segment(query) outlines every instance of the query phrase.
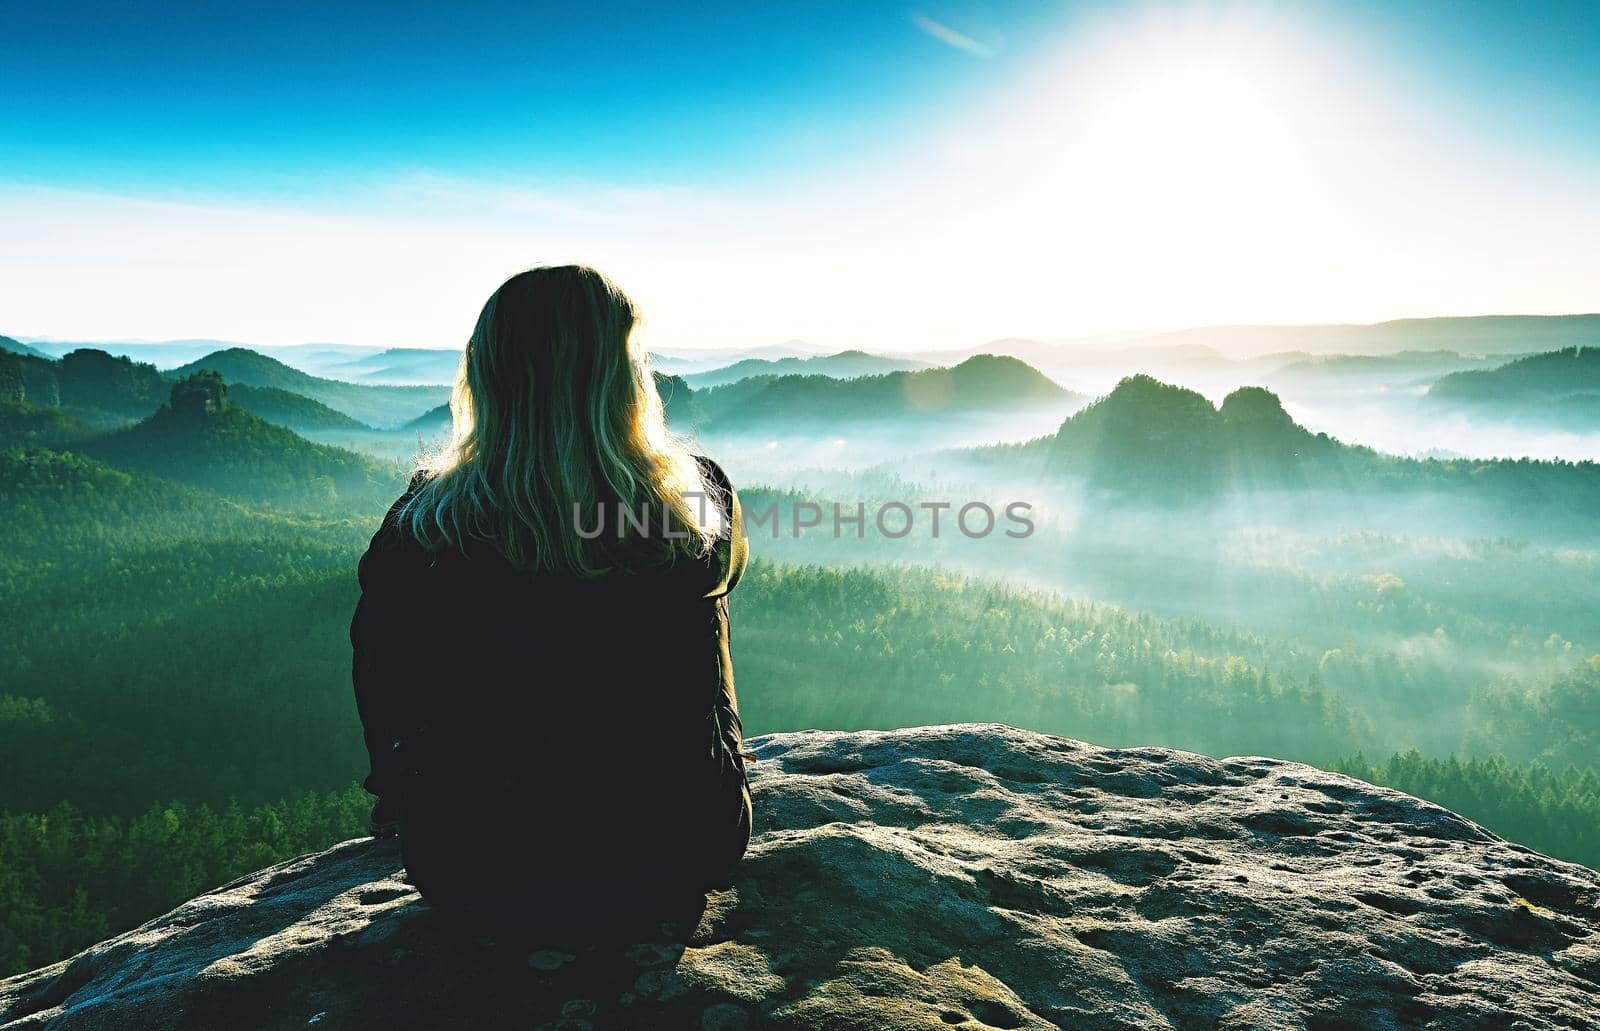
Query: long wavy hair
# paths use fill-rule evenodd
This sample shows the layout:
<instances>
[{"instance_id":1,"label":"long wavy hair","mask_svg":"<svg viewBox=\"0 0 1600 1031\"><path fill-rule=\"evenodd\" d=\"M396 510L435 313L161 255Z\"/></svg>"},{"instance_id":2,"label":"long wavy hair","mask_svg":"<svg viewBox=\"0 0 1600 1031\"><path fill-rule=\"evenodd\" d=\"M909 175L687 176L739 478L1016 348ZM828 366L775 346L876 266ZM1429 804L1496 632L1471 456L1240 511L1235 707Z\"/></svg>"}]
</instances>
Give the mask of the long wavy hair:
<instances>
[{"instance_id":1,"label":"long wavy hair","mask_svg":"<svg viewBox=\"0 0 1600 1031\"><path fill-rule=\"evenodd\" d=\"M684 443L668 431L647 352L632 341L638 313L630 299L601 273L586 266L539 267L511 277L487 299L463 355L451 401L453 432L448 446L421 466L421 481L401 511L401 523L429 550L464 546L469 537L493 542L516 568L572 572L586 577L683 553L705 555L720 531L721 502ZM642 532L637 518L642 513L649 520ZM598 520L604 520L604 532L592 532Z\"/></svg>"}]
</instances>

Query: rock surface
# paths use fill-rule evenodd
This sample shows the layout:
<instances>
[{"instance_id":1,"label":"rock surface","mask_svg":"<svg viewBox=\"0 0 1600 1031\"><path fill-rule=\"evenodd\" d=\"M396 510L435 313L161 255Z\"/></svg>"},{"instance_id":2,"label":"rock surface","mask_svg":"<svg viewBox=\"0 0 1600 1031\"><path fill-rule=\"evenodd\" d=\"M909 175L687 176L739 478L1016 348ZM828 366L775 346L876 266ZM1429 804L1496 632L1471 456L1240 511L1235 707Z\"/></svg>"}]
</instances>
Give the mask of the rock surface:
<instances>
[{"instance_id":1,"label":"rock surface","mask_svg":"<svg viewBox=\"0 0 1600 1031\"><path fill-rule=\"evenodd\" d=\"M404 880L394 843L359 839L252 874L62 963L0 983L0 1027L11 1028L585 1028L1050 1028L1593 1028L1600 1024L1600 874L1507 843L1451 812L1396 792L1292 763L1260 758L1213 759L1157 748L1111 750L991 724L885 732L781 734L753 740L758 834L732 890L715 894L688 942L654 941L616 950L517 949L450 936Z\"/></svg>"}]
</instances>

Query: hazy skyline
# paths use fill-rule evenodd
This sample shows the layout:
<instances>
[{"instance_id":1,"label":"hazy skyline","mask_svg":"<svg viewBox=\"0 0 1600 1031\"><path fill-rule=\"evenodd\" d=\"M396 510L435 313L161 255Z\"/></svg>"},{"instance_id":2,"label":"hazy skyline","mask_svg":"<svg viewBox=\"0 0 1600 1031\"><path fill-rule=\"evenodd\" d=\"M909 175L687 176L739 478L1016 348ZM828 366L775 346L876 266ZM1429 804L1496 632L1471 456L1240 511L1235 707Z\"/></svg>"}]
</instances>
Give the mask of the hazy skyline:
<instances>
[{"instance_id":1,"label":"hazy skyline","mask_svg":"<svg viewBox=\"0 0 1600 1031\"><path fill-rule=\"evenodd\" d=\"M526 6L332 14L282 7L246 14L41 4L8 10L0 73L0 333L73 339L210 337L274 345L319 340L378 345L460 346L484 296L511 271L541 262L590 261L615 277L643 306L653 348L758 346L796 337L830 348L937 349L1011 336L1057 339L1104 332L1236 323L1370 322L1417 315L1593 312L1600 301L1600 15L1592 5L1298 4L1011 4L898 6L810 5L797 11L642 5L608 16Z\"/></svg>"}]
</instances>

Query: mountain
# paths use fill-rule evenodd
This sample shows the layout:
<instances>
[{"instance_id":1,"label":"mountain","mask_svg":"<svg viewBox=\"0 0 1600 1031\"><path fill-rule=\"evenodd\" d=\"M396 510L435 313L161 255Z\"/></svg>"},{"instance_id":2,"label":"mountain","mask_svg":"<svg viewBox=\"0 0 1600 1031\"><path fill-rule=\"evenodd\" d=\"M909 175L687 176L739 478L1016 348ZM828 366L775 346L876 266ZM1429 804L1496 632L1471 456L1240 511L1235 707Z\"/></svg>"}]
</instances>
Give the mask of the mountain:
<instances>
[{"instance_id":1,"label":"mountain","mask_svg":"<svg viewBox=\"0 0 1600 1031\"><path fill-rule=\"evenodd\" d=\"M154 366L114 357L101 351L80 348L58 359L0 349L0 397L52 408L63 407L74 417L94 425L114 426L146 416L155 410L167 395L169 386Z\"/></svg>"},{"instance_id":2,"label":"mountain","mask_svg":"<svg viewBox=\"0 0 1600 1031\"><path fill-rule=\"evenodd\" d=\"M1136 369L1143 367L1167 367L1187 364L1228 362L1228 358L1211 347L1195 343L1139 343L1137 338L1117 336L1108 339L1098 337L1085 341L1048 342L1021 338L1009 338L990 342L964 353L1007 355L1042 367L1057 368L1102 367Z\"/></svg>"},{"instance_id":3,"label":"mountain","mask_svg":"<svg viewBox=\"0 0 1600 1031\"><path fill-rule=\"evenodd\" d=\"M25 374L30 381L27 390L28 399L45 404L58 404L74 416L92 425L107 427L146 417L158 408L168 395L170 384L153 365L113 356L95 349L77 349L54 361L25 358Z\"/></svg>"},{"instance_id":4,"label":"mountain","mask_svg":"<svg viewBox=\"0 0 1600 1031\"><path fill-rule=\"evenodd\" d=\"M1306 355L1280 365L1265 374L1264 382L1279 387L1336 391L1358 389L1419 387L1433 379L1460 371L1492 367L1501 363L1502 358L1466 355L1453 351L1402 351L1394 354L1372 355Z\"/></svg>"},{"instance_id":5,"label":"mountain","mask_svg":"<svg viewBox=\"0 0 1600 1031\"><path fill-rule=\"evenodd\" d=\"M29 345L8 336L0 335L0 351L9 352L14 354L27 355L38 358L49 358L45 353Z\"/></svg>"},{"instance_id":6,"label":"mountain","mask_svg":"<svg viewBox=\"0 0 1600 1031\"><path fill-rule=\"evenodd\" d=\"M170 375L182 377L203 370L217 371L229 382L255 387L276 388L309 398L367 425L382 428L399 426L448 399L449 388L428 386L395 386L355 384L310 375L273 358L248 349L234 348L212 353L186 365L170 370Z\"/></svg>"},{"instance_id":7,"label":"mountain","mask_svg":"<svg viewBox=\"0 0 1600 1031\"><path fill-rule=\"evenodd\" d=\"M21 382L21 397L12 398L64 409L63 418L74 415L103 428L152 415L169 393L172 383L152 366L91 349L79 349L56 361L0 351L0 399L12 394L7 385L13 378ZM273 387L235 386L230 393L232 403L272 422L299 431L368 430L364 424L309 398Z\"/></svg>"},{"instance_id":8,"label":"mountain","mask_svg":"<svg viewBox=\"0 0 1600 1031\"><path fill-rule=\"evenodd\" d=\"M324 371L340 379L364 383L396 385L414 384L433 385L448 385L454 382L463 351L457 349L391 348L327 366Z\"/></svg>"},{"instance_id":9,"label":"mountain","mask_svg":"<svg viewBox=\"0 0 1600 1031\"><path fill-rule=\"evenodd\" d=\"M404 485L401 470L342 449L314 443L231 404L220 376L203 371L173 384L170 401L141 423L90 441L79 448L84 454L117 468L140 471L237 498L276 504L294 504L316 509L368 507L393 499Z\"/></svg>"},{"instance_id":10,"label":"mountain","mask_svg":"<svg viewBox=\"0 0 1600 1031\"><path fill-rule=\"evenodd\" d=\"M930 367L925 362L874 355L857 349L824 356L771 359L749 358L719 369L682 376L683 380L697 390L723 385L756 375L819 375L841 379L900 371L910 371Z\"/></svg>"},{"instance_id":11,"label":"mountain","mask_svg":"<svg viewBox=\"0 0 1600 1031\"><path fill-rule=\"evenodd\" d=\"M1407 351L1451 351L1480 355L1520 354L1594 343L1600 336L1600 313L1550 316L1504 315L1400 319L1368 325L1226 326L1203 327L1149 335L1138 340L1140 346L1202 345L1236 357L1279 351L1301 350L1319 354L1388 354Z\"/></svg>"},{"instance_id":12,"label":"mountain","mask_svg":"<svg viewBox=\"0 0 1600 1031\"><path fill-rule=\"evenodd\" d=\"M964 452L967 460L992 471L1001 462L1027 477L1076 477L1107 496L1151 502L1197 501L1208 504L1239 493L1292 490L1322 492L1319 504L1363 494L1432 492L1501 516L1528 518L1537 505L1550 526L1590 526L1600 510L1600 464L1524 460L1418 459L1390 455L1311 432L1293 421L1275 394L1261 387L1238 387L1217 408L1196 392L1140 375L1125 378L1108 394L1068 418L1055 434L1020 445L1003 445Z\"/></svg>"},{"instance_id":13,"label":"mountain","mask_svg":"<svg viewBox=\"0 0 1600 1031\"><path fill-rule=\"evenodd\" d=\"M400 427L398 431L404 433L418 433L428 435L448 433L452 425L452 416L449 404L444 404L431 409Z\"/></svg>"},{"instance_id":14,"label":"mountain","mask_svg":"<svg viewBox=\"0 0 1600 1031\"><path fill-rule=\"evenodd\" d=\"M58 357L75 350L99 350L116 357L124 357L136 362L165 366L175 365L218 350L246 346L240 343L210 339L182 339L162 341L75 341L44 339L33 339L30 343L47 356Z\"/></svg>"},{"instance_id":15,"label":"mountain","mask_svg":"<svg viewBox=\"0 0 1600 1031\"><path fill-rule=\"evenodd\" d=\"M317 401L289 391L273 387L257 387L246 385L231 385L229 389L229 398L233 404L267 421L301 433L310 433L334 431L371 431L370 427Z\"/></svg>"},{"instance_id":16,"label":"mountain","mask_svg":"<svg viewBox=\"0 0 1600 1031\"><path fill-rule=\"evenodd\" d=\"M409 383L438 384L452 382L460 350L432 348L387 348L322 342L276 345L199 338L161 341L121 341L75 342L33 338L26 344L50 359L77 349L93 349L166 368L188 364L220 350L249 350L278 360L308 374L339 380L397 385ZM422 371L405 367L408 359L425 363ZM387 379L384 371L391 366L394 379Z\"/></svg>"},{"instance_id":17,"label":"mountain","mask_svg":"<svg viewBox=\"0 0 1600 1031\"><path fill-rule=\"evenodd\" d=\"M1551 352L1527 356L1492 369L1456 372L1439 379L1429 390L1426 398L1433 403L1474 410L1482 414L1578 429L1600 429L1600 346L1566 348Z\"/></svg>"},{"instance_id":18,"label":"mountain","mask_svg":"<svg viewBox=\"0 0 1600 1031\"><path fill-rule=\"evenodd\" d=\"M1112 392L1067 419L1053 438L1039 442L1053 468L1082 473L1091 485L1119 493L1155 497L1207 496L1227 490L1305 484L1319 459L1344 447L1333 440L1313 434L1293 422L1275 395L1261 387L1241 387L1227 396L1219 409L1199 393L1140 374L1123 379Z\"/></svg>"},{"instance_id":19,"label":"mountain","mask_svg":"<svg viewBox=\"0 0 1600 1031\"><path fill-rule=\"evenodd\" d=\"M759 428L763 422L833 426L841 423L928 419L970 414L999 414L1025 409L1060 408L1064 412L1083 400L1017 358L980 354L953 367L896 372L842 380L820 375L756 376L694 394L708 430Z\"/></svg>"},{"instance_id":20,"label":"mountain","mask_svg":"<svg viewBox=\"0 0 1600 1031\"><path fill-rule=\"evenodd\" d=\"M780 344L748 348L710 348L671 352L652 352L652 363L658 371L675 375L682 375L713 370L746 359L775 360L821 356L828 353L826 349L802 340L791 340Z\"/></svg>"},{"instance_id":21,"label":"mountain","mask_svg":"<svg viewBox=\"0 0 1600 1031\"><path fill-rule=\"evenodd\" d=\"M968 1027L1118 1031L1152 1028L1288 1028L1573 1029L1592 1025L1600 961L1600 873L1510 844L1446 808L1335 773L1260 756L1220 759L1160 748L1109 749L992 723L875 732L806 731L751 739L758 830L729 890L710 894L701 920L666 925L647 941L590 950L544 941L498 942L449 930L405 879L397 839L360 838L244 876L70 959L0 982L0 1024L133 1031L147 1028L594 1027L861 1029ZM469 847L494 848L488 826Z\"/></svg>"}]
</instances>

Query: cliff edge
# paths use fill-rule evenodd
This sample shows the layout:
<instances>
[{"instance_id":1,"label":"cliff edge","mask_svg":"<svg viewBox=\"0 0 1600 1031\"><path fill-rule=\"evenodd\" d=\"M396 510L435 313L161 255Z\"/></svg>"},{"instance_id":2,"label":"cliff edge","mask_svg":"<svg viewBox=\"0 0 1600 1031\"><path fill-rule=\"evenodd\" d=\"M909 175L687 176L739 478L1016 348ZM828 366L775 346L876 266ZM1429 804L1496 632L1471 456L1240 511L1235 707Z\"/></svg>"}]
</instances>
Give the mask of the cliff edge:
<instances>
[{"instance_id":1,"label":"cliff edge","mask_svg":"<svg viewBox=\"0 0 1600 1031\"><path fill-rule=\"evenodd\" d=\"M1268 758L1213 759L1159 748L1107 749L996 725L967 725L884 732L782 734L753 739L757 836L732 890L715 894L687 942L664 939L617 950L518 949L448 935L404 880L394 842L355 840L241 878L71 959L0 983L0 1028L587 1028L1077 1028L1081 1029L1594 1028L1600 1021L1600 873L1516 847L1441 807L1332 773Z\"/></svg>"}]
</instances>

